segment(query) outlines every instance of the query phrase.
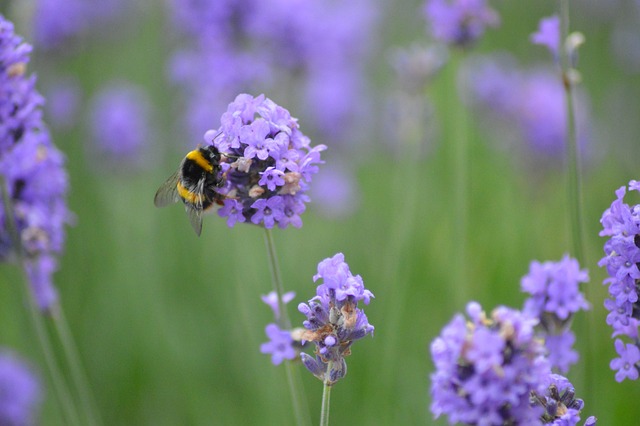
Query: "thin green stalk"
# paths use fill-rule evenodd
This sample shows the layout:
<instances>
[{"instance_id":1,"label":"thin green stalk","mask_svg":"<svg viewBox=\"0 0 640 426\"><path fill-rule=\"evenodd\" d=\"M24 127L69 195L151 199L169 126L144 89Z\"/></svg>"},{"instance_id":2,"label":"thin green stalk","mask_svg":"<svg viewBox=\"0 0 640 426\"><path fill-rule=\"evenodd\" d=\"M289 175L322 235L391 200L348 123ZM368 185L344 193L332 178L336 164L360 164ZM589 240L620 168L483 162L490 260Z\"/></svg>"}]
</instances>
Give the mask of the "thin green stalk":
<instances>
[{"instance_id":1,"label":"thin green stalk","mask_svg":"<svg viewBox=\"0 0 640 426\"><path fill-rule=\"evenodd\" d=\"M565 92L566 130L567 142L566 146L567 152L567 186L569 205L569 217L571 225L572 245L575 257L581 264L585 264L584 252L583 221L582 183L577 138L575 118L573 82L571 80L570 71L571 67L566 49L563 48L561 58L562 73ZM566 40L569 33L569 0L561 0L560 4L561 10L561 40Z\"/></svg>"},{"instance_id":2,"label":"thin green stalk","mask_svg":"<svg viewBox=\"0 0 640 426\"><path fill-rule=\"evenodd\" d=\"M78 413L58 364L55 358L51 343L41 313L38 309L32 292L24 258L22 245L14 219L12 208L12 203L4 180L0 177L0 187L5 213L5 221L8 232L11 236L14 249L24 280L24 285L17 286L21 289L23 299L26 301L29 317L34 329L40 346L56 397L61 407L62 414L65 419L65 423L69 425L80 425Z\"/></svg>"},{"instance_id":3,"label":"thin green stalk","mask_svg":"<svg viewBox=\"0 0 640 426\"><path fill-rule=\"evenodd\" d=\"M291 323L284 305L282 298L284 292L284 288L280 272L273 236L270 229L265 228L265 241L269 259L269 263L273 286L277 296L277 303L279 311L278 324L282 329L291 329Z\"/></svg>"},{"instance_id":4,"label":"thin green stalk","mask_svg":"<svg viewBox=\"0 0 640 426\"><path fill-rule=\"evenodd\" d=\"M84 409L88 424L94 426L102 424L96 408L96 403L78 354L78 350L67 322L61 304L58 308L52 317L55 328L66 356L67 362L73 382Z\"/></svg>"},{"instance_id":5,"label":"thin green stalk","mask_svg":"<svg viewBox=\"0 0 640 426\"><path fill-rule=\"evenodd\" d=\"M328 380L325 380L323 387L322 406L321 411L320 426L329 426L330 402L330 395L332 387ZM331 370L330 362L327 372Z\"/></svg>"},{"instance_id":6,"label":"thin green stalk","mask_svg":"<svg viewBox=\"0 0 640 426\"><path fill-rule=\"evenodd\" d=\"M270 229L265 228L265 241L269 260L269 264L274 291L276 292L279 311L278 324L281 328L286 330L291 329L291 323L284 305L282 301L282 296L284 293L284 287L280 273L276 250L272 234ZM299 371L290 361L286 361L285 366L287 381L290 391L294 413L297 425L307 425L311 424L303 386Z\"/></svg>"},{"instance_id":7,"label":"thin green stalk","mask_svg":"<svg viewBox=\"0 0 640 426\"><path fill-rule=\"evenodd\" d=\"M454 276L454 290L456 297L455 301L459 309L467 303L468 295L468 281L467 270L468 221L469 153L468 116L467 108L458 95L457 78L465 53L462 48L452 52L452 62L449 66L451 71L450 91L451 109L453 120L453 129L450 141L453 150L452 167L454 175L454 202L452 254L451 258L456 260L453 266Z\"/></svg>"},{"instance_id":8,"label":"thin green stalk","mask_svg":"<svg viewBox=\"0 0 640 426\"><path fill-rule=\"evenodd\" d=\"M566 47L561 44L561 58L562 80L565 92L565 98L567 150L567 187L569 206L569 220L571 224L572 246L576 258L581 265L587 265L586 255L584 248L584 237L582 186L580 155L578 146L575 115L574 82L571 75L572 67ZM583 331L582 336L584 350L584 361L582 365L582 373L584 384L583 396L587 403L596 402L595 385L593 379L593 356L596 352L595 341L590 335L590 330L594 330L596 326L596 319L592 309L586 312L587 322L581 327ZM570 33L569 0L560 0L561 43L566 41ZM585 296L589 301L591 292L588 285L585 288Z\"/></svg>"}]
</instances>

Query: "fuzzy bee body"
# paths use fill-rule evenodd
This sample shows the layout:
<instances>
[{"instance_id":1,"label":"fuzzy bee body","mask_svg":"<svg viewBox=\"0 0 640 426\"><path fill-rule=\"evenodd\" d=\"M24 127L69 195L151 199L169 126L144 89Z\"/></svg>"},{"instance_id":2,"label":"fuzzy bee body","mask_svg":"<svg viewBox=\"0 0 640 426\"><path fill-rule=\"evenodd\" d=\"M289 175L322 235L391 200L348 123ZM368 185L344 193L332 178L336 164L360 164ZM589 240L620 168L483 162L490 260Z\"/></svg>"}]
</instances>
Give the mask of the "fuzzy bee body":
<instances>
[{"instance_id":1,"label":"fuzzy bee body","mask_svg":"<svg viewBox=\"0 0 640 426\"><path fill-rule=\"evenodd\" d=\"M202 213L216 203L221 203L225 196L215 191L224 185L224 179L221 175L221 168L220 163L221 155L217 148L212 146L198 148L188 153L182 161L177 171L162 184L156 193L154 203L156 207L163 207L181 200L184 204L190 222L197 235L201 235L202 225Z\"/></svg>"}]
</instances>

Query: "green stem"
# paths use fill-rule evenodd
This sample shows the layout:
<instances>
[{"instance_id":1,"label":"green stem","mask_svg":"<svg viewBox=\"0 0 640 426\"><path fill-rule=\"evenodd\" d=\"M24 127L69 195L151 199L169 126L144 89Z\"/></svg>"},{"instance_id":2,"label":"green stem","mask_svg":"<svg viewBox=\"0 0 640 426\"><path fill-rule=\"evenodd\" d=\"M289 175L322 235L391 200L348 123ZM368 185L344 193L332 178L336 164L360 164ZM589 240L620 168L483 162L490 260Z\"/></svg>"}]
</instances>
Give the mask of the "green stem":
<instances>
[{"instance_id":1,"label":"green stem","mask_svg":"<svg viewBox=\"0 0 640 426\"><path fill-rule=\"evenodd\" d=\"M287 330L291 329L291 323L284 305L282 301L282 296L284 293L284 287L280 273L278 259L272 233L270 229L265 228L265 241L269 260L269 264L274 291L276 292L279 311L278 324L281 328ZM290 361L285 361L287 381L290 391L294 413L297 425L307 425L311 424L303 386L299 371Z\"/></svg>"},{"instance_id":2,"label":"green stem","mask_svg":"<svg viewBox=\"0 0 640 426\"><path fill-rule=\"evenodd\" d=\"M5 225L12 239L14 249L24 280L24 285L18 286L21 290L23 299L26 301L28 314L41 348L54 391L60 405L66 424L73 425L80 425L79 416L58 364L55 358L51 343L40 311L38 310L30 284L23 253L23 249L14 218L12 208L12 202L5 181L0 176L0 192L1 190L5 214Z\"/></svg>"},{"instance_id":3,"label":"green stem","mask_svg":"<svg viewBox=\"0 0 640 426\"><path fill-rule=\"evenodd\" d=\"M330 394L332 386L328 378L323 382L323 390L321 411L320 426L329 426L330 402ZM327 376L332 368L332 362L329 362L327 369Z\"/></svg>"},{"instance_id":4,"label":"green stem","mask_svg":"<svg viewBox=\"0 0 640 426\"><path fill-rule=\"evenodd\" d=\"M584 228L583 219L582 180L577 136L575 115L574 82L571 75L572 66L570 62L569 53L564 45L570 32L569 5L569 0L560 0L561 42L561 57L562 81L565 93L567 168L567 187L569 207L569 220L571 224L572 244L574 254L580 265L587 265L585 256L583 232ZM596 352L595 341L591 336L591 330L596 329L596 319L592 308L586 313L587 321L581 328L583 330L582 337L583 347L586 348L582 365L582 374L584 382L584 399L590 404L598 399L595 395L595 385L593 379L593 356ZM590 300L590 289L588 284L585 288L585 297Z\"/></svg>"},{"instance_id":5,"label":"green stem","mask_svg":"<svg viewBox=\"0 0 640 426\"><path fill-rule=\"evenodd\" d=\"M465 50L459 49L452 53L452 61L450 65L451 75L450 99L453 104L451 108L453 120L453 126L451 142L453 152L452 157L452 166L454 174L453 226L452 259L455 259L454 272L454 283L452 287L455 292L458 309L466 305L468 296L467 263L468 216L469 156L468 116L466 107L458 95L457 76L465 54Z\"/></svg>"},{"instance_id":6,"label":"green stem","mask_svg":"<svg viewBox=\"0 0 640 426\"><path fill-rule=\"evenodd\" d=\"M58 305L58 308L52 317L54 325L65 354L74 385L79 396L89 425L96 426L101 424L93 395L79 357L77 348L69 327L61 305Z\"/></svg>"},{"instance_id":7,"label":"green stem","mask_svg":"<svg viewBox=\"0 0 640 426\"><path fill-rule=\"evenodd\" d=\"M279 312L278 325L283 329L291 329L291 323L284 305L282 298L284 292L284 288L279 268L278 260L272 233L270 229L265 228L265 241L269 259L269 263L273 286L277 296L277 304Z\"/></svg>"},{"instance_id":8,"label":"green stem","mask_svg":"<svg viewBox=\"0 0 640 426\"><path fill-rule=\"evenodd\" d=\"M563 46L561 56L562 76L565 93L566 126L567 172L567 186L572 239L572 245L575 257L581 265L585 265L583 238L583 213L581 168L579 162L579 154L575 118L573 83L570 74L571 65L566 50ZM561 10L561 41L566 40L569 33L569 0L561 0L560 4Z\"/></svg>"}]
</instances>

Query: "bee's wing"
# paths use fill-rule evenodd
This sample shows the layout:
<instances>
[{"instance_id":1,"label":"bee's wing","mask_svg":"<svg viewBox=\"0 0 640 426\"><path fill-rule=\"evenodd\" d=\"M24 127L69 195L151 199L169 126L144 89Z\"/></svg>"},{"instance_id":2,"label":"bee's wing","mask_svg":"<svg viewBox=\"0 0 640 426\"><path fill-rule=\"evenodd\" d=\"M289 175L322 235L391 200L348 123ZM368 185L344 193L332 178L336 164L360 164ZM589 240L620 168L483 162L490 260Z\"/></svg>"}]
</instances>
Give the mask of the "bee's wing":
<instances>
[{"instance_id":1,"label":"bee's wing","mask_svg":"<svg viewBox=\"0 0 640 426\"><path fill-rule=\"evenodd\" d=\"M186 211L190 222L192 227L198 236L202 235L201 234L202 228L202 209L197 209L189 205L185 205Z\"/></svg>"},{"instance_id":2,"label":"bee's wing","mask_svg":"<svg viewBox=\"0 0 640 426\"><path fill-rule=\"evenodd\" d=\"M156 207L163 207L177 202L180 198L177 191L177 184L180 177L180 169L172 175L160 186L155 195L154 199L154 203Z\"/></svg>"}]
</instances>

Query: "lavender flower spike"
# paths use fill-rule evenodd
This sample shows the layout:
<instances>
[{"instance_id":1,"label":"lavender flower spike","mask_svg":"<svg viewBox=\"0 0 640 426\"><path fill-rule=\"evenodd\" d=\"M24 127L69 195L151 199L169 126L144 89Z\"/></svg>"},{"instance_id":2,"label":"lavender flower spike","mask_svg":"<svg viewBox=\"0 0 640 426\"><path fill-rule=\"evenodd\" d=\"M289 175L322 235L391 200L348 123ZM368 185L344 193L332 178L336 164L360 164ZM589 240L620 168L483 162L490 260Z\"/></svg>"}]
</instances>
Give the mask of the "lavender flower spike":
<instances>
[{"instance_id":1,"label":"lavender flower spike","mask_svg":"<svg viewBox=\"0 0 640 426\"><path fill-rule=\"evenodd\" d=\"M39 381L27 365L15 355L3 349L0 353L0 425L15 426L27 426L33 424L35 412L41 399L41 389Z\"/></svg>"},{"instance_id":2,"label":"lavender flower spike","mask_svg":"<svg viewBox=\"0 0 640 426\"><path fill-rule=\"evenodd\" d=\"M470 425L503 425L507 424L530 425L540 424L539 419L543 410L539 407L530 405L530 392L543 394L546 387L546 379L551 372L549 363L544 356L545 347L534 335L535 320L518 311L504 307L497 307L488 318L478 303L472 302L467 305L467 312L470 318L468 324L462 315L456 315L431 344L431 352L436 370L431 376L432 413L437 417L447 415L450 424L459 423Z\"/></svg>"},{"instance_id":3,"label":"lavender flower spike","mask_svg":"<svg viewBox=\"0 0 640 426\"><path fill-rule=\"evenodd\" d=\"M17 237L21 242L28 275L30 279L34 296L39 307L46 311L57 301L57 294L52 282L52 275L57 268L56 255L62 251L64 243L64 225L70 221L71 215L66 206L68 179L64 167L64 156L53 144L48 131L42 120L43 99L35 89L36 77L25 75L31 47L14 34L13 24L0 15L0 180L7 188L12 207L12 220L17 226ZM6 261L15 253L14 240L8 231L10 222L6 216L6 208L0 198L0 261Z\"/></svg>"},{"instance_id":4,"label":"lavender flower spike","mask_svg":"<svg viewBox=\"0 0 640 426\"><path fill-rule=\"evenodd\" d=\"M250 222L270 229L277 224L280 228L303 226L300 217L309 199L306 193L321 161L320 152L327 148L323 145L310 146L310 140L299 129L297 121L288 111L262 95L255 98L247 94L241 94L231 103L221 119L221 127L216 130L210 130L205 133L205 142L212 144L229 159L236 161L223 163L223 171L226 177L226 186L218 191L227 197L222 208L218 212L219 216L228 218L227 222L230 227L237 222Z\"/></svg>"},{"instance_id":5,"label":"lavender flower spike","mask_svg":"<svg viewBox=\"0 0 640 426\"><path fill-rule=\"evenodd\" d=\"M313 277L314 281L322 279L323 283L316 287L316 296L307 303L301 303L297 308L308 318L303 323L305 329L296 334L293 338L311 342L315 344L315 358L302 352L301 359L308 370L327 385L332 385L345 376L347 371L345 357L350 354L353 342L373 333L374 327L370 325L364 312L356 306L360 300L366 305L374 295L365 288L361 277L351 273L342 253L338 254L319 263L317 274Z\"/></svg>"},{"instance_id":6,"label":"lavender flower spike","mask_svg":"<svg viewBox=\"0 0 640 426\"><path fill-rule=\"evenodd\" d=\"M640 306L639 297L640 271L638 267L640 260L640 205L631 206L623 202L628 188L623 186L616 191L616 198L611 205L602 215L601 222L603 229L599 235L609 237L604 246L605 257L600 260L599 265L606 268L609 278L604 280L604 284L608 286L609 298L605 300L604 305L609 311L606 322L613 328L613 337L625 337L631 342L627 344L619 338L615 340L615 347L620 358L613 359L609 367L616 372L616 381L622 381L626 378L633 380L638 380L638 351L638 328L640 324ZM632 179L629 183L629 190L640 191L640 184Z\"/></svg>"},{"instance_id":7,"label":"lavender flower spike","mask_svg":"<svg viewBox=\"0 0 640 426\"><path fill-rule=\"evenodd\" d=\"M521 287L524 292L528 293L532 296L525 301L523 312L527 315L539 319L539 334L541 338L545 339L552 367L566 374L571 364L577 363L578 355L571 347L575 341L575 337L569 328L571 318L577 311L589 309L589 305L579 289L579 284L587 282L589 278L586 270L581 270L577 260L565 255L560 262L546 262L542 263L535 261L531 263L529 273L521 279Z\"/></svg>"}]
</instances>

